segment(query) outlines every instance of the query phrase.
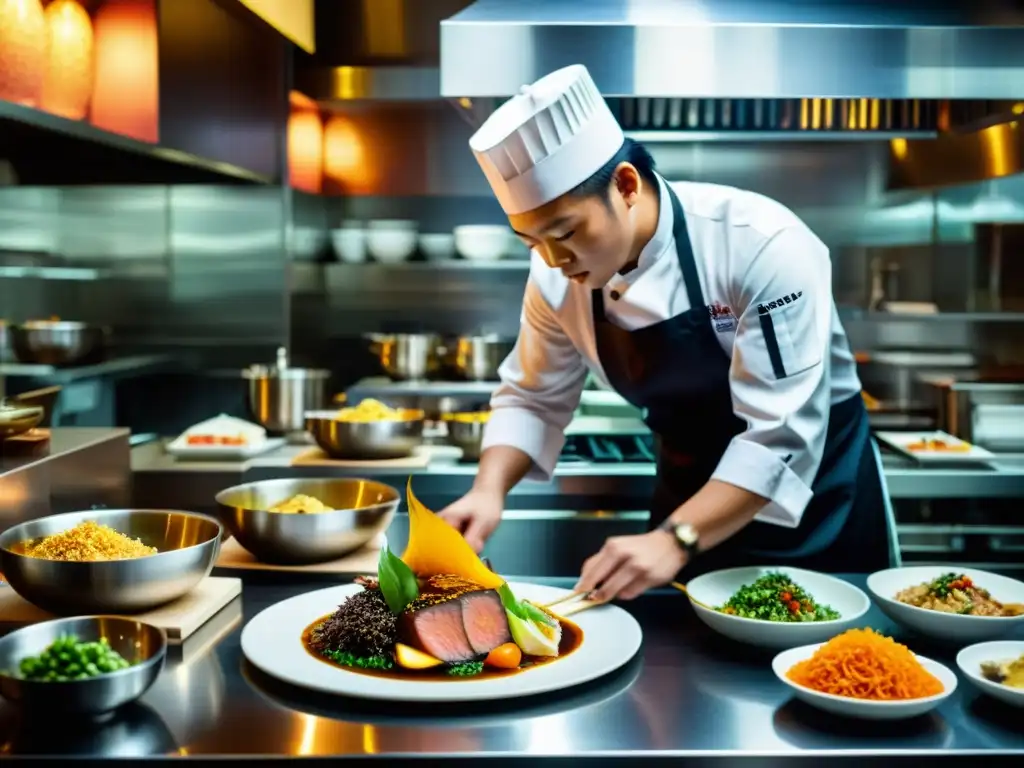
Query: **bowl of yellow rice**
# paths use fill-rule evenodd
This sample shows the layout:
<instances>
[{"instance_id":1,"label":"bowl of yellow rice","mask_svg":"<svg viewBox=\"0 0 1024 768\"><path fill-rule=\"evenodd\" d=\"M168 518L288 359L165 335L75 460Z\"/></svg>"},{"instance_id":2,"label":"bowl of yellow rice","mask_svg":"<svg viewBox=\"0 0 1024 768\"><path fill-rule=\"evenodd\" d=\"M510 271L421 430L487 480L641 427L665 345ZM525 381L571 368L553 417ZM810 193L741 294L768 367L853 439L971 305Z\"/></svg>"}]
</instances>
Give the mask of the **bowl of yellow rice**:
<instances>
[{"instance_id":1,"label":"bowl of yellow rice","mask_svg":"<svg viewBox=\"0 0 1024 768\"><path fill-rule=\"evenodd\" d=\"M207 516L183 511L132 509L100 509L55 515L21 523L0 533L0 570L8 583L23 599L51 613L66 615L143 612L178 599L192 590L212 569L218 554L223 529L219 522Z\"/></svg>"}]
</instances>

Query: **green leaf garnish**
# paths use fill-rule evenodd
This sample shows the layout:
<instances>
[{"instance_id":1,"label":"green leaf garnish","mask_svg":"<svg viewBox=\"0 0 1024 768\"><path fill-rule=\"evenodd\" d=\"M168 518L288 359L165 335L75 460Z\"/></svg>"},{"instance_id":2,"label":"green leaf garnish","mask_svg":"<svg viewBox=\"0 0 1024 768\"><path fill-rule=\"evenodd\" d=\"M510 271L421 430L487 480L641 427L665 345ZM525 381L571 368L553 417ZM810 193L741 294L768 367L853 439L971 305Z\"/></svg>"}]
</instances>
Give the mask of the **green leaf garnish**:
<instances>
[{"instance_id":1,"label":"green leaf garnish","mask_svg":"<svg viewBox=\"0 0 1024 768\"><path fill-rule=\"evenodd\" d=\"M391 552L385 539L381 549L378 564L378 578L381 592L390 610L397 615L406 609L408 605L419 597L419 586L415 575L409 567L397 556Z\"/></svg>"},{"instance_id":2,"label":"green leaf garnish","mask_svg":"<svg viewBox=\"0 0 1024 768\"><path fill-rule=\"evenodd\" d=\"M540 609L528 602L517 600L506 582L497 591L505 609L523 621L552 625L556 622L553 618Z\"/></svg>"}]
</instances>

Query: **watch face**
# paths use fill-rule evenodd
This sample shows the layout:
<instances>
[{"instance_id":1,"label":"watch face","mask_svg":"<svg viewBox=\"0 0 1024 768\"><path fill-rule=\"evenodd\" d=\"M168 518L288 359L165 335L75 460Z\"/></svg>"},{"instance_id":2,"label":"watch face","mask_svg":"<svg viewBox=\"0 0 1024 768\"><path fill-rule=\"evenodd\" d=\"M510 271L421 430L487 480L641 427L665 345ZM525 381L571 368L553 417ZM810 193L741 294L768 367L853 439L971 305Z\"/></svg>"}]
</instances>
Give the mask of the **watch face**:
<instances>
[{"instance_id":1,"label":"watch face","mask_svg":"<svg viewBox=\"0 0 1024 768\"><path fill-rule=\"evenodd\" d=\"M675 527L675 534L677 538L684 546L691 547L696 545L699 537L697 531L692 525L686 524L682 524Z\"/></svg>"}]
</instances>

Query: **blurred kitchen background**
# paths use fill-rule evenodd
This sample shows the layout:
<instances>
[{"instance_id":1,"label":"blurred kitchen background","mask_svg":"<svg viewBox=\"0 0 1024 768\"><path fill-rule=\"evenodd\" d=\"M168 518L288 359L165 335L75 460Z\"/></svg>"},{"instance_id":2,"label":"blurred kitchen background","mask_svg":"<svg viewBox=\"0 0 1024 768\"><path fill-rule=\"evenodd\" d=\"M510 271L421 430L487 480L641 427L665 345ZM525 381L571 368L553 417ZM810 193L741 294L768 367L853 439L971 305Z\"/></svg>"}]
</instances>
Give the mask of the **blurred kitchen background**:
<instances>
[{"instance_id":1,"label":"blurred kitchen background","mask_svg":"<svg viewBox=\"0 0 1024 768\"><path fill-rule=\"evenodd\" d=\"M9 325L55 317L110 329L102 359L54 369L16 356L8 334L1 363L9 394L61 384L54 425L117 425L169 437L218 411L250 418L243 367L274 362L283 347L292 365L330 370L329 395L385 375L368 334L490 335L508 341L516 335L529 255L512 239L494 246L492 229L464 230L457 250L452 229L505 222L466 143L477 124L508 92L501 84L517 77L513 54L496 46L490 69L461 65L475 46L516 39L501 23L485 38L468 15L461 24L440 24L472 5L483 16L501 3L460 0L318 0L315 4L200 0L82 0L95 28L96 50L134 24L149 29L156 59L151 72L104 83L98 61L91 119L75 121L0 100L0 319ZM844 98L726 98L727 93L701 93L695 98L619 89L608 100L631 135L646 142L666 178L715 182L759 191L794 209L831 248L836 298L882 426L940 425L1006 454L1007 466L1024 467L1024 171L1020 103L968 79L955 100L914 99L914 93L855 88L866 79L851 76L853 94ZM903 548L923 556L977 545L963 526L981 526L987 558L1020 562L1023 483L998 498L915 498L908 490L895 495ZM595 53L578 27L543 30L560 57L574 50L592 67ZM101 86L138 105L129 115L99 100ZM1001 384L976 396L970 384ZM315 36L302 10L315 8ZM0 63L7 29L0 17Z\"/></svg>"}]
</instances>

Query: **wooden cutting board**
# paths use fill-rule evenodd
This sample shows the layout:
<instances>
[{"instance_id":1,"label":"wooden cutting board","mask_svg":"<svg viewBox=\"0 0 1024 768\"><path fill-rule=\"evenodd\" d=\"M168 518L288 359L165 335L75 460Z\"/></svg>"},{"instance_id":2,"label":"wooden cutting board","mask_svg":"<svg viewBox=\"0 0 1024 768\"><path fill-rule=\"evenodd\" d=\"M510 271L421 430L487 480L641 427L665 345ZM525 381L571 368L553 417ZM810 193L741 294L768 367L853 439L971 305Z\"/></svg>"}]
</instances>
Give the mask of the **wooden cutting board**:
<instances>
[{"instance_id":1,"label":"wooden cutting board","mask_svg":"<svg viewBox=\"0 0 1024 768\"><path fill-rule=\"evenodd\" d=\"M418 449L408 457L392 459L368 460L358 460L336 459L329 457L321 448L313 448L296 456L292 461L292 466L319 466L345 468L355 467L376 468L426 468L431 460L429 451Z\"/></svg>"},{"instance_id":2,"label":"wooden cutting board","mask_svg":"<svg viewBox=\"0 0 1024 768\"><path fill-rule=\"evenodd\" d=\"M382 537L377 537L364 547L342 558L327 562L303 565L284 565L263 563L259 561L233 538L222 542L220 555L214 567L221 568L282 571L286 572L329 573L357 576L362 575L372 575L376 573Z\"/></svg>"},{"instance_id":3,"label":"wooden cutting board","mask_svg":"<svg viewBox=\"0 0 1024 768\"><path fill-rule=\"evenodd\" d=\"M189 593L176 601L148 612L132 615L137 619L164 629L170 644L180 644L195 632L241 593L242 581L237 578L208 577ZM0 626L10 629L52 619L53 615L31 604L21 597L9 586L0 587Z\"/></svg>"}]
</instances>

